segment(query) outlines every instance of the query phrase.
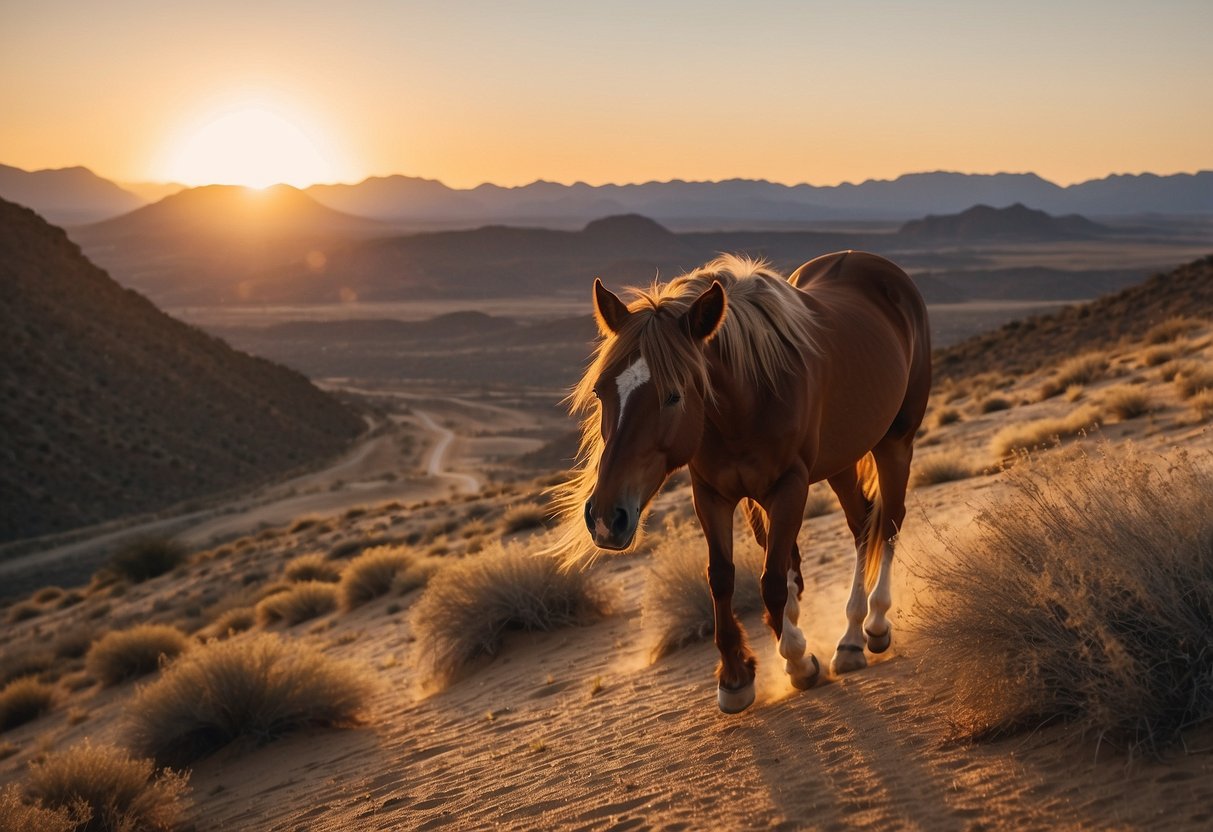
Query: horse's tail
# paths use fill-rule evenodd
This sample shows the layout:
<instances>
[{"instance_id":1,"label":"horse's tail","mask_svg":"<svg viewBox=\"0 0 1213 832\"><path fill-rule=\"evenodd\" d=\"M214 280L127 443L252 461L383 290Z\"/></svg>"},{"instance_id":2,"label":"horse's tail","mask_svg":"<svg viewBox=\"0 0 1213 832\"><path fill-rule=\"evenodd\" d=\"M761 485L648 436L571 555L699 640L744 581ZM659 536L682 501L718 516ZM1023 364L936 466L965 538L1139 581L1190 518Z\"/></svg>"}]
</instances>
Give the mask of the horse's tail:
<instances>
[{"instance_id":1,"label":"horse's tail","mask_svg":"<svg viewBox=\"0 0 1213 832\"><path fill-rule=\"evenodd\" d=\"M884 542L882 532L884 521L884 508L879 488L876 463L872 454L868 453L855 466L860 489L870 506L863 530L863 538L865 550L864 571L864 580L865 592L870 593L877 581Z\"/></svg>"},{"instance_id":2,"label":"horse's tail","mask_svg":"<svg viewBox=\"0 0 1213 832\"><path fill-rule=\"evenodd\" d=\"M761 508L754 500L748 498L744 499L744 507L751 530L759 547L765 550L767 543L767 530L765 514Z\"/></svg>"}]
</instances>

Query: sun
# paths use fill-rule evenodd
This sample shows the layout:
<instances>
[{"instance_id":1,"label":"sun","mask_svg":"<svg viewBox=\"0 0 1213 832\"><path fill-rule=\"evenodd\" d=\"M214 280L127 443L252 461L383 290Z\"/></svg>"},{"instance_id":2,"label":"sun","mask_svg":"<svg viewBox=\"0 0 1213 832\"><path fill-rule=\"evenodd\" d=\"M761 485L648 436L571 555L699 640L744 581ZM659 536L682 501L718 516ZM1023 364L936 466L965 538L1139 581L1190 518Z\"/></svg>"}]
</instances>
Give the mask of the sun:
<instances>
[{"instance_id":1,"label":"sun","mask_svg":"<svg viewBox=\"0 0 1213 832\"><path fill-rule=\"evenodd\" d=\"M339 164L315 129L306 129L298 118L289 117L276 108L258 104L245 104L209 114L186 128L172 144L160 169L163 179L190 185L228 184L260 188L281 183L302 187L321 182L332 182L340 178Z\"/></svg>"}]
</instances>

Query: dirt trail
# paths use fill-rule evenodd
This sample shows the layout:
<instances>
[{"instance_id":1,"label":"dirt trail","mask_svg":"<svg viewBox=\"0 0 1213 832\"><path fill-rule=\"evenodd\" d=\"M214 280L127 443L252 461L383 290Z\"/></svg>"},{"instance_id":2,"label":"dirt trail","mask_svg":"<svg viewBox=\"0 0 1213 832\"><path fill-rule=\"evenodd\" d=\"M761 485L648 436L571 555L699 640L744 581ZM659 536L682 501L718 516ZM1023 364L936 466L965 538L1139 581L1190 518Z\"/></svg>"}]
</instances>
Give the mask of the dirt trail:
<instances>
[{"instance_id":1,"label":"dirt trail","mask_svg":"<svg viewBox=\"0 0 1213 832\"><path fill-rule=\"evenodd\" d=\"M437 440L428 453L425 465L426 473L431 476L444 478L454 481L467 493L475 493L481 489L481 481L472 475L448 471L446 454L455 438L455 433L437 423L430 413L415 409L415 414L426 429L437 435Z\"/></svg>"}]
</instances>

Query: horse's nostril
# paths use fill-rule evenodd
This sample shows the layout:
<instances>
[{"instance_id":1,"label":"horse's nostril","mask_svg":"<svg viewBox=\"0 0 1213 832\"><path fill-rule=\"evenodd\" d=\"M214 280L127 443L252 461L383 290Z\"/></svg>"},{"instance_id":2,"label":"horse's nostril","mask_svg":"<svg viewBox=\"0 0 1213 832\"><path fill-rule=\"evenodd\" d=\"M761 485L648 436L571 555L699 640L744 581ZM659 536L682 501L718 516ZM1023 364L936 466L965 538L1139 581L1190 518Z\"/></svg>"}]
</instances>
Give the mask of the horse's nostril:
<instances>
[{"instance_id":1,"label":"horse's nostril","mask_svg":"<svg viewBox=\"0 0 1213 832\"><path fill-rule=\"evenodd\" d=\"M623 508L616 508L612 523L612 532L616 535L621 535L626 531L629 525L629 513Z\"/></svg>"},{"instance_id":2,"label":"horse's nostril","mask_svg":"<svg viewBox=\"0 0 1213 832\"><path fill-rule=\"evenodd\" d=\"M593 532L592 507L592 503L588 500L585 504L584 515L586 526L589 531Z\"/></svg>"}]
</instances>

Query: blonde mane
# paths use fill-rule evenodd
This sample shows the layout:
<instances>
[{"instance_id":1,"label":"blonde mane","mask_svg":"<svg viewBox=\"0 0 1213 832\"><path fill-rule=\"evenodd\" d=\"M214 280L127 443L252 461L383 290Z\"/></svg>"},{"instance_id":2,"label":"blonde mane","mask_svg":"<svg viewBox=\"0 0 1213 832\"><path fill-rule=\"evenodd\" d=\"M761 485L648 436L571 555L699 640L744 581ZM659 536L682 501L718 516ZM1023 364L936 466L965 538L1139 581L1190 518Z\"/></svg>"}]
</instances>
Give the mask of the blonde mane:
<instances>
[{"instance_id":1,"label":"blonde mane","mask_svg":"<svg viewBox=\"0 0 1213 832\"><path fill-rule=\"evenodd\" d=\"M779 379L798 370L807 356L820 353L814 334L817 324L795 287L763 261L735 255L723 255L703 266L664 284L655 281L648 289L630 288L629 316L618 333L600 340L587 370L567 399L571 415L581 415L581 438L573 475L567 483L553 490L562 528L554 549L570 566L584 561L594 548L586 541L582 507L594 489L603 445L594 386L607 368L639 351L662 398L671 392L697 385L710 403L714 396L703 351L686 338L670 339L657 324L660 319L678 319L713 282L720 282L727 298L726 317L712 339L723 361L746 387L778 390Z\"/></svg>"}]
</instances>

